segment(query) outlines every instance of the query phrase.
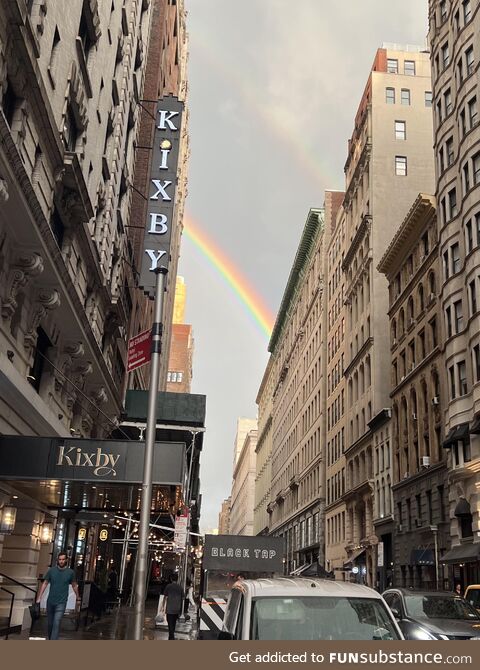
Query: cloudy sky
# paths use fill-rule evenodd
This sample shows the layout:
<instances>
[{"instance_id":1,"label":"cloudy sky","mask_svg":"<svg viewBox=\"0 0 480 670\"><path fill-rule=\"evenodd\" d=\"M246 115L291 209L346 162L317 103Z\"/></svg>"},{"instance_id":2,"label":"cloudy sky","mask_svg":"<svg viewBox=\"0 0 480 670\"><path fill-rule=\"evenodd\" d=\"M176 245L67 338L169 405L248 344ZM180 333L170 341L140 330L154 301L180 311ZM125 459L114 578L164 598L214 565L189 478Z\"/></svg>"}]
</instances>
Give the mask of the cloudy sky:
<instances>
[{"instance_id":1,"label":"cloudy sky","mask_svg":"<svg viewBox=\"0 0 480 670\"><path fill-rule=\"evenodd\" d=\"M253 286L255 299L263 299L273 315L277 312L309 208L323 206L325 189L343 189L343 166L354 117L377 48L384 42L425 45L428 0L295 0L186 0L190 44L189 93L191 153L187 210L196 227L219 247L232 265ZM230 494L234 442L237 416L256 417L256 397L268 358L268 339L233 289L190 239L183 237L180 271L187 285L186 321L194 326L195 343L193 392L207 395L207 426L201 473L203 496L202 529L216 527L221 501Z\"/></svg>"}]
</instances>

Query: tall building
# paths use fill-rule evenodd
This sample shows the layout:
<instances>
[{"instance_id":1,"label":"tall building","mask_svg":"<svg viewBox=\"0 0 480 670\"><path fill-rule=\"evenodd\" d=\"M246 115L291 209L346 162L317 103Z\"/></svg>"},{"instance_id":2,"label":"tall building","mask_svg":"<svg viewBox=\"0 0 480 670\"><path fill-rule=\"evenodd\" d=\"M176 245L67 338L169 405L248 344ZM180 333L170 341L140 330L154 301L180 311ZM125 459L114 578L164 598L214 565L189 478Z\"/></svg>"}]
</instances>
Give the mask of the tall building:
<instances>
[{"instance_id":1,"label":"tall building","mask_svg":"<svg viewBox=\"0 0 480 670\"><path fill-rule=\"evenodd\" d=\"M236 436L235 436L233 456L233 469L236 466L247 435L252 430L257 430L258 426L257 419L252 419L244 417L239 417L237 421Z\"/></svg>"},{"instance_id":2,"label":"tall building","mask_svg":"<svg viewBox=\"0 0 480 670\"><path fill-rule=\"evenodd\" d=\"M221 506L221 510L219 514L218 525L218 534L222 535L226 535L230 534L230 519L231 501L231 497L229 497L223 501Z\"/></svg>"},{"instance_id":3,"label":"tall building","mask_svg":"<svg viewBox=\"0 0 480 670\"><path fill-rule=\"evenodd\" d=\"M126 380L126 342L136 296L136 263L128 232L132 223L144 226L144 219L132 221L132 180L139 152L141 103L146 97L157 99L159 90L145 89L147 56L159 38L154 28L160 6L171 16L182 4L156 0L40 2L13 0L0 6L0 431L1 435L104 438L116 427L122 410ZM72 489L54 477L49 487L24 482L23 489L10 475L9 481L0 481L0 508L14 501L17 512L16 524L10 535L0 534L0 571L33 588L51 560L53 543L41 544L41 532L56 524L58 543L54 550L76 544L75 523L67 516L75 513ZM175 68L176 54L162 51L163 60L149 66L159 80ZM83 564L94 568L99 524L89 529ZM15 616L23 620L24 601L29 595L28 588L16 590ZM89 494L75 501L76 508L88 506L86 499L96 487L88 487ZM62 507L69 507L68 514L62 516ZM79 445L76 460L83 456Z\"/></svg>"},{"instance_id":4,"label":"tall building","mask_svg":"<svg viewBox=\"0 0 480 670\"><path fill-rule=\"evenodd\" d=\"M447 382L442 404L445 414L443 445L448 456L449 476L449 514L452 549L440 559L450 567L450 576L464 585L480 580L480 509L479 486L480 446L480 141L479 113L480 79L478 64L480 60L480 4L478 0L454 1L450 2L431 0L429 4L430 29L429 34L432 56L435 166L437 174L436 195L438 206L438 240L441 263L439 299L445 332L443 351Z\"/></svg>"},{"instance_id":5,"label":"tall building","mask_svg":"<svg viewBox=\"0 0 480 670\"><path fill-rule=\"evenodd\" d=\"M432 148L431 85L428 53L412 46L405 50L396 45L387 45L378 50L359 106L345 164L346 188L344 201L346 236L346 248L342 268L345 274L345 299L347 304L345 370L346 396L346 459L347 479L344 499L347 508L346 547L350 564L359 579L373 587L377 582L377 538L374 526L373 456L374 448L371 421L385 408L390 408L390 378L385 373L385 363L390 358L390 345L388 333L388 289L386 279L376 269L389 241L401 223L419 191L432 192L434 181Z\"/></svg>"},{"instance_id":6,"label":"tall building","mask_svg":"<svg viewBox=\"0 0 480 670\"><path fill-rule=\"evenodd\" d=\"M385 427L385 440L374 439L374 459L375 495L374 518L377 536L383 544L383 570L379 570L381 589L393 579L394 585L424 589L443 587L443 569L438 559L450 545L449 524L446 513L447 475L445 451L442 446L445 388L441 345L443 328L438 297L440 270L435 198L421 193L416 199L402 224L394 236L377 269L386 275L389 286L389 324L391 356L391 423ZM394 549L391 553L391 536L383 531L393 515L396 521Z\"/></svg>"},{"instance_id":7,"label":"tall building","mask_svg":"<svg viewBox=\"0 0 480 670\"><path fill-rule=\"evenodd\" d=\"M262 464L267 460L271 442L271 472L270 499L267 506L269 534L285 538L287 572L303 564L318 561L324 565L325 470L322 452L325 436L325 340L326 316L324 308L324 256L329 233L324 226L324 211L319 209L310 209L286 287L269 345L270 359L258 396L259 408L259 424L262 428L261 439L265 439L266 452L262 457ZM261 485L257 500L268 490L267 483L258 478L257 485Z\"/></svg>"},{"instance_id":8,"label":"tall building","mask_svg":"<svg viewBox=\"0 0 480 670\"><path fill-rule=\"evenodd\" d=\"M256 466L254 512L254 522L253 535L268 535L270 524L269 506L271 499L271 471L272 449L273 384L274 380L272 372L272 358L269 359L256 399L258 407L258 436L256 448Z\"/></svg>"},{"instance_id":9,"label":"tall building","mask_svg":"<svg viewBox=\"0 0 480 670\"><path fill-rule=\"evenodd\" d=\"M140 111L140 128L134 167L132 197L132 215L128 231L133 265L137 271L142 267L143 243L147 215L149 184L152 155L152 146L156 122L155 111L157 99L171 94L187 104L187 76L188 42L186 27L186 12L183 0L151 0L152 19L150 29L151 37L145 57L145 80L143 98ZM160 390L166 390L173 317L177 271L187 185L187 167L189 152L188 121L188 108L183 114L172 227L169 269L166 279L162 321L163 326L162 352L168 352L160 359ZM132 314L129 336L133 337L151 327L152 320L153 302L144 296L139 290L133 296ZM145 365L129 374L128 389L143 389L148 387L150 365Z\"/></svg>"},{"instance_id":10,"label":"tall building","mask_svg":"<svg viewBox=\"0 0 480 670\"><path fill-rule=\"evenodd\" d=\"M253 535L254 509L256 462L256 448L258 432L257 429L250 428L244 437L243 443L234 467L229 520L229 530L231 535Z\"/></svg>"},{"instance_id":11,"label":"tall building","mask_svg":"<svg viewBox=\"0 0 480 670\"><path fill-rule=\"evenodd\" d=\"M345 364L345 336L346 307L344 302L345 286L345 278L342 268L346 245L345 214L342 205L344 193L326 191L325 207L325 225L331 228L331 236L326 255L326 269L325 276L329 279L326 288L328 305L327 314L327 348L326 355L327 377L326 389L327 405L325 460L326 474L325 553L325 566L329 571L333 571L337 580L344 577L343 569L346 558L345 546L346 528L346 507L343 499L346 483L346 472L345 451L346 447L345 388L344 370Z\"/></svg>"},{"instance_id":12,"label":"tall building","mask_svg":"<svg viewBox=\"0 0 480 670\"><path fill-rule=\"evenodd\" d=\"M177 277L173 315L172 332L167 377L167 385L166 390L170 392L186 393L190 393L193 374L193 357L194 343L192 326L184 323L184 319L186 296L186 288L183 277Z\"/></svg>"}]
</instances>

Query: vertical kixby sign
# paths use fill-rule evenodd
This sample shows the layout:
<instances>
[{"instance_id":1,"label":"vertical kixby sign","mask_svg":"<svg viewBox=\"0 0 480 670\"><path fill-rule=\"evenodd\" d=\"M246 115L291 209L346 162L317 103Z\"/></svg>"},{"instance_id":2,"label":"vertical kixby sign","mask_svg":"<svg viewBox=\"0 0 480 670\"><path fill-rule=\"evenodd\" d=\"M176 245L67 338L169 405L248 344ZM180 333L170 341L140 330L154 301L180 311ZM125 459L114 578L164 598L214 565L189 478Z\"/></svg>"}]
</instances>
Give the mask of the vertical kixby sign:
<instances>
[{"instance_id":1,"label":"vertical kixby sign","mask_svg":"<svg viewBox=\"0 0 480 670\"><path fill-rule=\"evenodd\" d=\"M147 217L139 285L150 298L154 298L156 279L155 271L162 266L168 269L170 258L170 249L175 203L175 196L177 184L177 172L181 138L181 127L184 104L173 96L167 96L158 101L155 118L155 126L149 184Z\"/></svg>"}]
</instances>

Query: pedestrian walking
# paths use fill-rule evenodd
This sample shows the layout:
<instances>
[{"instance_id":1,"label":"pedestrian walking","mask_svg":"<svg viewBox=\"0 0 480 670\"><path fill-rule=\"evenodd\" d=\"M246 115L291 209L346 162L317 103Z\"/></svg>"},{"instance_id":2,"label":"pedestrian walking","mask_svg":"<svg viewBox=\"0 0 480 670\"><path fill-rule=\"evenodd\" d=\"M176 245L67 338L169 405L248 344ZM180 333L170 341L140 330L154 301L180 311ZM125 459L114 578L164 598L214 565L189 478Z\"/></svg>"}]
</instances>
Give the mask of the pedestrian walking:
<instances>
[{"instance_id":1,"label":"pedestrian walking","mask_svg":"<svg viewBox=\"0 0 480 670\"><path fill-rule=\"evenodd\" d=\"M45 576L37 596L37 603L40 603L42 596L46 589L48 584L50 584L50 588L47 603L48 640L57 640L59 636L61 620L65 612L68 598L69 585L71 585L75 593L78 607L80 600L80 596L74 572L71 568L67 567L68 558L66 553L62 552L57 556L57 562L56 566L50 567Z\"/></svg>"},{"instance_id":2,"label":"pedestrian walking","mask_svg":"<svg viewBox=\"0 0 480 670\"><path fill-rule=\"evenodd\" d=\"M178 618L182 611L184 600L183 590L178 583L178 574L174 573L171 577L171 583L166 586L164 593L164 601L163 606L167 621L169 633L169 640L175 640L175 629Z\"/></svg>"}]
</instances>

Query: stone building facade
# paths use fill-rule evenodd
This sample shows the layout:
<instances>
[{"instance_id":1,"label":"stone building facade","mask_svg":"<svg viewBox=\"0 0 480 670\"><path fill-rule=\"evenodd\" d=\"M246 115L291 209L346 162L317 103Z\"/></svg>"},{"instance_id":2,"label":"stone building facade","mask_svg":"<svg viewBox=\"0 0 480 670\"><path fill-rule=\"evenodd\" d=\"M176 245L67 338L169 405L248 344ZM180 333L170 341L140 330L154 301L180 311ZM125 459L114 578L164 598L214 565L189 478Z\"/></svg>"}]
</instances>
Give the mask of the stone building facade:
<instances>
[{"instance_id":1,"label":"stone building facade","mask_svg":"<svg viewBox=\"0 0 480 670\"><path fill-rule=\"evenodd\" d=\"M386 478L393 491L393 504L380 486L379 511L394 513L396 522L392 577L397 586L427 588L443 587L443 571L438 559L449 547L450 542L446 503L448 486L445 451L442 447L444 401L445 396L442 349L443 324L439 301L440 277L439 249L435 198L420 193L390 244L378 268L388 279L391 359L392 448L383 450L374 458L381 462L392 458Z\"/></svg>"},{"instance_id":2,"label":"stone building facade","mask_svg":"<svg viewBox=\"0 0 480 670\"><path fill-rule=\"evenodd\" d=\"M262 400L259 406L259 424L271 433L271 474L270 499L267 506L269 534L285 538L287 573L306 563L317 561L323 566L325 558L324 528L325 520L325 473L322 449L325 439L325 426L324 419L326 408L325 381L326 377L325 346L326 318L324 307L324 256L329 233L324 230L324 210L313 209L309 212L269 344L270 362L259 396ZM272 427L266 428L270 410Z\"/></svg>"},{"instance_id":3,"label":"stone building facade","mask_svg":"<svg viewBox=\"0 0 480 670\"><path fill-rule=\"evenodd\" d=\"M255 482L256 466L256 447L258 434L258 430L250 429L246 435L234 469L229 519L229 533L233 535L253 535L254 515Z\"/></svg>"},{"instance_id":4,"label":"stone building facade","mask_svg":"<svg viewBox=\"0 0 480 670\"><path fill-rule=\"evenodd\" d=\"M274 378L272 374L272 359L269 359L256 400L258 407L258 436L256 448L256 467L254 513L254 522L253 535L268 534L270 527L270 510L268 506L271 501L271 470L272 448L272 423L273 401L273 390Z\"/></svg>"},{"instance_id":5,"label":"stone building facade","mask_svg":"<svg viewBox=\"0 0 480 670\"><path fill-rule=\"evenodd\" d=\"M10 0L0 6L0 434L104 438L118 425L126 386L126 348L135 297L136 274L134 249L128 233L131 224L132 184L138 148L141 102L144 97L145 67L149 46L158 39L152 28L152 12L160 3L156 0L132 0L105 2L94 0L69 0L67 12L63 2ZM0 505L15 501L18 522L12 535L0 536L0 571L36 588L36 577L49 565L52 548L39 544L40 525L56 515L35 497L16 491L14 483L1 482ZM27 593L18 592L17 605ZM24 609L17 607L15 616L22 616ZM169 69L167 56L160 65Z\"/></svg>"},{"instance_id":6,"label":"stone building facade","mask_svg":"<svg viewBox=\"0 0 480 670\"><path fill-rule=\"evenodd\" d=\"M325 202L325 225L331 228L331 236L326 255L326 267L325 276L329 279L326 287L328 307L327 318L327 349L326 354L327 376L326 392L327 400L325 463L326 472L325 555L325 566L327 570L333 571L337 579L344 579L346 516L346 507L343 499L346 483L346 472L345 451L346 447L345 392L346 391L344 374L345 360L345 339L346 307L344 302L345 278L342 268L346 245L345 214L342 205L344 193L327 191Z\"/></svg>"},{"instance_id":7,"label":"stone building facade","mask_svg":"<svg viewBox=\"0 0 480 670\"><path fill-rule=\"evenodd\" d=\"M430 0L429 10L434 122L434 149L437 175L436 196L438 207L438 240L441 263L439 299L445 335L443 346L447 382L442 405L445 411L443 445L448 455L449 477L449 512L452 549L440 558L450 569L450 577L462 584L477 583L480 578L480 506L479 483L480 459L480 141L479 109L480 91L480 2L476 0L443 2Z\"/></svg>"},{"instance_id":8,"label":"stone building facade","mask_svg":"<svg viewBox=\"0 0 480 670\"><path fill-rule=\"evenodd\" d=\"M374 515L373 436L369 423L382 410L389 407L390 380L384 373L384 363L389 356L388 319L388 292L385 278L375 270L385 251L387 241L399 226L420 188L431 192L434 180L433 160L431 156L432 129L429 54L418 48L403 49L396 45L388 45L378 50L358 110L345 164L346 190L344 201L347 243L342 268L345 274L345 298L347 305L345 372L346 387L346 456L347 481L344 499L347 506L346 545L349 560L359 579L372 587L377 581L377 539L373 522Z\"/></svg>"}]
</instances>

